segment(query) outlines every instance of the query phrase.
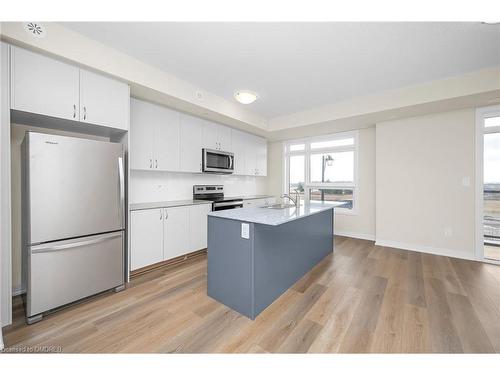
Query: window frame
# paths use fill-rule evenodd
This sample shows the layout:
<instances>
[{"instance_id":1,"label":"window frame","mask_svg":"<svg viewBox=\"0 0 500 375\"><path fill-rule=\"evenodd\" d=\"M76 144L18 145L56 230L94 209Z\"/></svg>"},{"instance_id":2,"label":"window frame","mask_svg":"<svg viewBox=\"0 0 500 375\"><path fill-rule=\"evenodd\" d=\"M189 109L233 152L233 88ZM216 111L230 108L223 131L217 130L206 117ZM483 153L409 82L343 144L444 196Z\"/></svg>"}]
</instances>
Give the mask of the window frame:
<instances>
[{"instance_id":1,"label":"window frame","mask_svg":"<svg viewBox=\"0 0 500 375\"><path fill-rule=\"evenodd\" d=\"M359 156L359 131L355 130L327 135L295 139L283 142L283 181L282 192L285 194L289 193L289 157L295 155L304 155L304 180L304 195L306 202L310 201L309 189L328 188L349 188L353 189L353 202L352 209L338 207L335 213L351 215L357 215L359 204L358 162ZM347 151L354 151L353 162L353 183L339 182L311 182L311 155L328 153L333 152L344 152ZM314 149L311 149L311 143L322 141L328 141L346 138L354 138L354 144L346 146L337 146ZM296 151L290 151L290 145L305 144L304 150Z\"/></svg>"}]
</instances>

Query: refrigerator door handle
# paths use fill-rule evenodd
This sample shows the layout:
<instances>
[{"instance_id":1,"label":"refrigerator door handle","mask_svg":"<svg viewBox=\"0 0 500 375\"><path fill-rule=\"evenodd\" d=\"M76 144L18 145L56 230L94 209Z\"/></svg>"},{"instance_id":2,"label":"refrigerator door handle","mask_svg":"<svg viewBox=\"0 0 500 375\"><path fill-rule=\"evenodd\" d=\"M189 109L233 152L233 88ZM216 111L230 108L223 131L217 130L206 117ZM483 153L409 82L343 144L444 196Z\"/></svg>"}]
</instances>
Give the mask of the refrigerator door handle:
<instances>
[{"instance_id":1,"label":"refrigerator door handle","mask_svg":"<svg viewBox=\"0 0 500 375\"><path fill-rule=\"evenodd\" d=\"M50 244L46 244L38 245L31 247L31 254L59 251L71 248L79 247L99 243L118 237L122 236L122 232L117 232L119 233L114 233L102 235L100 237L88 240L81 241L77 242L73 242L57 245Z\"/></svg>"},{"instance_id":2,"label":"refrigerator door handle","mask_svg":"<svg viewBox=\"0 0 500 375\"><path fill-rule=\"evenodd\" d=\"M120 212L122 228L125 228L125 219L124 215L125 195L124 188L125 190L124 181L124 175L123 158L119 156L118 160L119 184L120 207Z\"/></svg>"}]
</instances>

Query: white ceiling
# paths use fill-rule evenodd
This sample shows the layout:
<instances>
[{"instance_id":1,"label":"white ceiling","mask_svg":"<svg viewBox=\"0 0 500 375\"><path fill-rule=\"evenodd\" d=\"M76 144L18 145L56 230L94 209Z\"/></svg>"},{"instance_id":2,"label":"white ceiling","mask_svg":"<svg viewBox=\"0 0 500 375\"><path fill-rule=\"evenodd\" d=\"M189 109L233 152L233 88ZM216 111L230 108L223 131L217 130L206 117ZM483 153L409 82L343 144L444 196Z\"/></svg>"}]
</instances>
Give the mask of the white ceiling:
<instances>
[{"instance_id":1,"label":"white ceiling","mask_svg":"<svg viewBox=\"0 0 500 375\"><path fill-rule=\"evenodd\" d=\"M259 93L260 99L246 108L268 118L289 114L356 97L448 77L488 67L500 65L500 26L477 23L141 23L106 22L102 23L64 23L63 25L229 100L233 100L233 92L238 89L248 89Z\"/></svg>"}]
</instances>

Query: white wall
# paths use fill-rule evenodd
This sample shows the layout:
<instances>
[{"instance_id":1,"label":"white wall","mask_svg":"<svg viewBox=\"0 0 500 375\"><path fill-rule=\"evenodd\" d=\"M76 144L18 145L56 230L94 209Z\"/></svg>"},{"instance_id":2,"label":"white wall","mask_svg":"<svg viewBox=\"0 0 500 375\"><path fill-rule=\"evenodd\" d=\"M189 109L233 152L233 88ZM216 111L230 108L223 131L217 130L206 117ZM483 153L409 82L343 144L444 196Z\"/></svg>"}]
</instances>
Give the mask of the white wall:
<instances>
[{"instance_id":1,"label":"white wall","mask_svg":"<svg viewBox=\"0 0 500 375\"><path fill-rule=\"evenodd\" d=\"M347 214L337 213L335 216L335 233L355 237L367 239L375 239L375 127L359 129L358 173L357 214ZM270 144L268 151L268 160L269 158L267 193L277 196L283 194L283 185L284 183L282 142L274 142ZM312 136L317 134L303 134L302 137L307 136Z\"/></svg>"},{"instance_id":2,"label":"white wall","mask_svg":"<svg viewBox=\"0 0 500 375\"><path fill-rule=\"evenodd\" d=\"M12 290L17 294L22 290L21 269L21 148L21 144L24 138L25 132L30 130L45 133L64 135L70 136L107 141L110 139L105 138L80 134L41 128L26 126L27 125L12 124L11 129L11 175L12 217Z\"/></svg>"},{"instance_id":3,"label":"white wall","mask_svg":"<svg viewBox=\"0 0 500 375\"><path fill-rule=\"evenodd\" d=\"M358 182L356 199L357 213L352 215L346 214L335 214L335 233L337 234L372 240L375 239L375 151L376 147L375 138L375 127L364 129L359 130L358 169Z\"/></svg>"},{"instance_id":4,"label":"white wall","mask_svg":"<svg viewBox=\"0 0 500 375\"><path fill-rule=\"evenodd\" d=\"M0 285L1 283L0 292L0 326L10 324L12 319L11 298L11 230L10 209L11 205L10 190L10 112L9 87L8 83L9 79L8 48L7 44L1 43L0 56Z\"/></svg>"},{"instance_id":5,"label":"white wall","mask_svg":"<svg viewBox=\"0 0 500 375\"><path fill-rule=\"evenodd\" d=\"M469 109L380 123L376 125L376 230L377 242L384 245L467 258L472 258L474 253L474 133L475 113L473 109ZM463 178L470 178L470 186L462 186Z\"/></svg>"},{"instance_id":6,"label":"white wall","mask_svg":"<svg viewBox=\"0 0 500 375\"><path fill-rule=\"evenodd\" d=\"M192 199L193 189L193 185L202 184L220 184L224 186L226 196L233 196L263 194L267 193L267 177L211 175L201 174L179 173L140 171L131 171L130 182L130 203L138 203L177 200Z\"/></svg>"}]
</instances>

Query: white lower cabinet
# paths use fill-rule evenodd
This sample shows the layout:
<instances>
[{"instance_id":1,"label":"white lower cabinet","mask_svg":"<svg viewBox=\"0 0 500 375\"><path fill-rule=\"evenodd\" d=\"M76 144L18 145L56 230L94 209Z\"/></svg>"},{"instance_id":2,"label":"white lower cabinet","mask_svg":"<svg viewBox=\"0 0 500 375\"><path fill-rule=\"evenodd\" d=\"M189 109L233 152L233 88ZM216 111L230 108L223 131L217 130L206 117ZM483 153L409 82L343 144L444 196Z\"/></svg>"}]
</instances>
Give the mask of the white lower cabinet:
<instances>
[{"instance_id":1,"label":"white lower cabinet","mask_svg":"<svg viewBox=\"0 0 500 375\"><path fill-rule=\"evenodd\" d=\"M207 216L211 209L211 204L195 205L131 211L131 271L157 263L175 258L207 247Z\"/></svg>"},{"instance_id":2,"label":"white lower cabinet","mask_svg":"<svg viewBox=\"0 0 500 375\"><path fill-rule=\"evenodd\" d=\"M190 219L189 226L190 231L189 246L192 251L194 251L202 249L207 248L207 218L208 214L211 210L211 205L197 205L189 207L189 215Z\"/></svg>"},{"instance_id":3,"label":"white lower cabinet","mask_svg":"<svg viewBox=\"0 0 500 375\"><path fill-rule=\"evenodd\" d=\"M131 270L135 270L149 265L163 261L163 209L158 208L156 209L132 211L131 214L131 257L130 255Z\"/></svg>"},{"instance_id":4,"label":"white lower cabinet","mask_svg":"<svg viewBox=\"0 0 500 375\"><path fill-rule=\"evenodd\" d=\"M181 206L183 207L164 208L164 227L163 236L164 240L163 253L163 259L166 260L180 256L189 252L189 207Z\"/></svg>"}]
</instances>

